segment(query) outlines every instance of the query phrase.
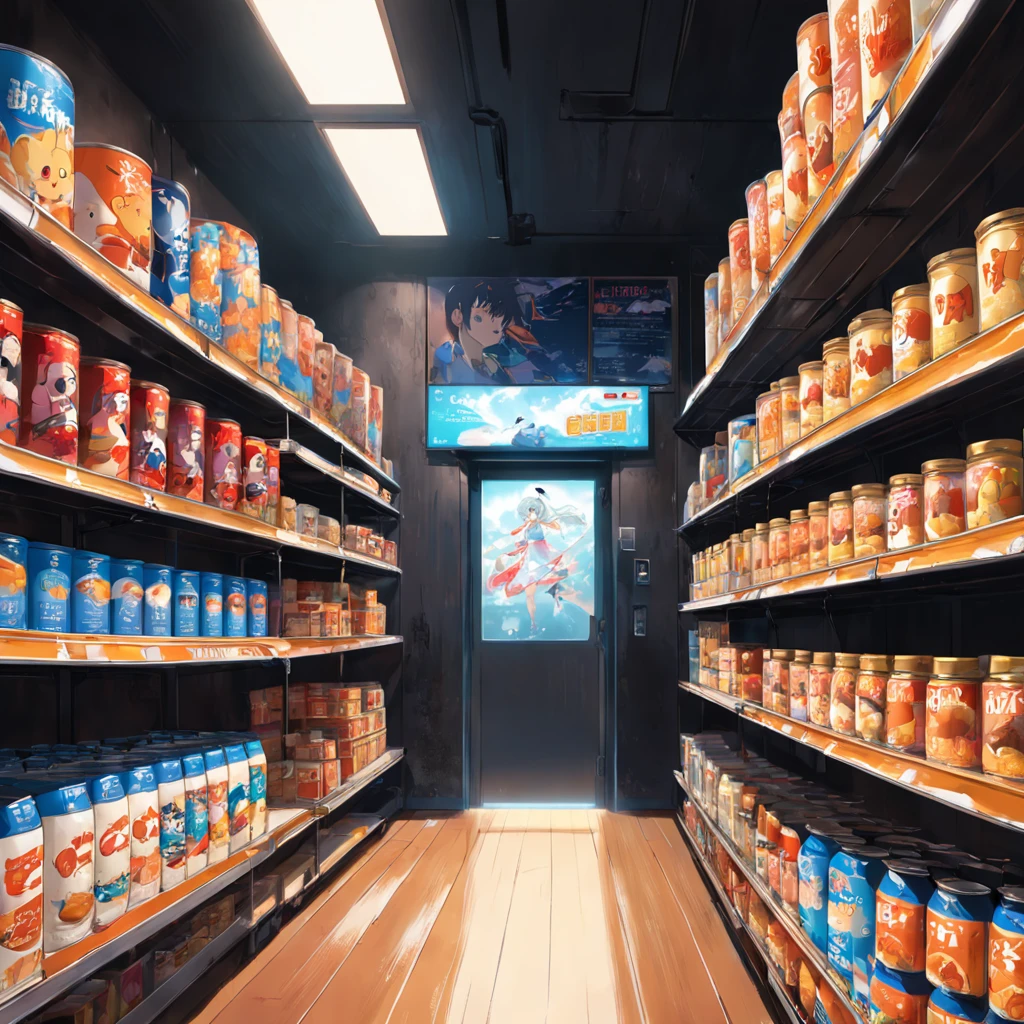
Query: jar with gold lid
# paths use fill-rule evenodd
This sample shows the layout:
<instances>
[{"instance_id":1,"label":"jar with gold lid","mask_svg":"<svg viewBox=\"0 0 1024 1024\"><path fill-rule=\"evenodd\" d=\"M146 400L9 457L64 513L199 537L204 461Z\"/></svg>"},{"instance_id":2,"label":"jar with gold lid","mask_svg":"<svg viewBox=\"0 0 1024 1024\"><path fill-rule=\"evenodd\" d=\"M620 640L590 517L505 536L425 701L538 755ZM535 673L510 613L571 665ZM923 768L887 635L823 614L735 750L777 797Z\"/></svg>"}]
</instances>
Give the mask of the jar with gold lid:
<instances>
[{"instance_id":1,"label":"jar with gold lid","mask_svg":"<svg viewBox=\"0 0 1024 1024\"><path fill-rule=\"evenodd\" d=\"M762 462L774 456L782 447L781 405L782 401L781 393L777 390L770 390L759 395L756 401L756 411L758 446L758 462Z\"/></svg>"},{"instance_id":2,"label":"jar with gold lid","mask_svg":"<svg viewBox=\"0 0 1024 1024\"><path fill-rule=\"evenodd\" d=\"M813 360L802 364L798 367L799 381L799 400L800 436L804 436L822 424L823 414L823 361Z\"/></svg>"},{"instance_id":3,"label":"jar with gold lid","mask_svg":"<svg viewBox=\"0 0 1024 1024\"><path fill-rule=\"evenodd\" d=\"M851 560L854 556L853 497L851 491L838 491L829 495L829 513L828 564L832 566Z\"/></svg>"},{"instance_id":4,"label":"jar with gold lid","mask_svg":"<svg viewBox=\"0 0 1024 1024\"><path fill-rule=\"evenodd\" d=\"M739 590L738 580L743 568L742 536L739 532L729 536L728 545L728 591Z\"/></svg>"},{"instance_id":5,"label":"jar with gold lid","mask_svg":"<svg viewBox=\"0 0 1024 1024\"><path fill-rule=\"evenodd\" d=\"M808 718L814 724L826 727L830 725L829 707L834 660L833 652L815 652L812 657L808 675Z\"/></svg>"},{"instance_id":6,"label":"jar with gold lid","mask_svg":"<svg viewBox=\"0 0 1024 1024\"><path fill-rule=\"evenodd\" d=\"M800 405L799 396L800 380L799 376L783 377L779 382L779 389L781 396L781 417L782 447L788 447L800 439Z\"/></svg>"},{"instance_id":7,"label":"jar with gold lid","mask_svg":"<svg viewBox=\"0 0 1024 1024\"><path fill-rule=\"evenodd\" d=\"M752 543L752 557L751 561L753 584L758 585L771 579L771 565L769 555L769 538L770 528L768 523L756 523Z\"/></svg>"},{"instance_id":8,"label":"jar with gold lid","mask_svg":"<svg viewBox=\"0 0 1024 1024\"><path fill-rule=\"evenodd\" d=\"M965 483L966 461L961 459L937 459L922 463L925 537L930 542L963 532L966 528L965 499Z\"/></svg>"},{"instance_id":9,"label":"jar with gold lid","mask_svg":"<svg viewBox=\"0 0 1024 1024\"><path fill-rule=\"evenodd\" d=\"M829 505L828 501L811 501L808 506L809 560L809 569L825 568L828 564L828 542L829 532L828 519Z\"/></svg>"},{"instance_id":10,"label":"jar with gold lid","mask_svg":"<svg viewBox=\"0 0 1024 1024\"><path fill-rule=\"evenodd\" d=\"M1021 480L1024 464L1021 440L1012 438L988 440L971 444L967 447L966 487L966 509L968 530L1020 515L1022 511Z\"/></svg>"},{"instance_id":11,"label":"jar with gold lid","mask_svg":"<svg viewBox=\"0 0 1024 1024\"><path fill-rule=\"evenodd\" d=\"M932 675L928 682L926 700L925 739L927 758L953 767L972 768L981 766L981 748L979 720L981 680L978 659L973 657L934 657Z\"/></svg>"},{"instance_id":12,"label":"jar with gold lid","mask_svg":"<svg viewBox=\"0 0 1024 1024\"><path fill-rule=\"evenodd\" d=\"M857 484L852 488L854 531L854 556L858 558L882 554L886 549L886 488L884 484L876 483Z\"/></svg>"},{"instance_id":13,"label":"jar with gold lid","mask_svg":"<svg viewBox=\"0 0 1024 1024\"><path fill-rule=\"evenodd\" d=\"M925 706L927 683L932 671L932 660L931 656L909 655L897 655L892 658L893 665L886 690L885 718L886 742L888 746L907 754L923 755L925 751Z\"/></svg>"},{"instance_id":14,"label":"jar with gold lid","mask_svg":"<svg viewBox=\"0 0 1024 1024\"><path fill-rule=\"evenodd\" d=\"M1024 779L1024 664L1024 657L1016 657L991 655L988 674L982 685L982 766L985 773L1013 779Z\"/></svg>"},{"instance_id":15,"label":"jar with gold lid","mask_svg":"<svg viewBox=\"0 0 1024 1024\"><path fill-rule=\"evenodd\" d=\"M834 338L823 345L822 421L826 422L850 409L850 378L851 374L850 355L850 345L848 337Z\"/></svg>"},{"instance_id":16,"label":"jar with gold lid","mask_svg":"<svg viewBox=\"0 0 1024 1024\"><path fill-rule=\"evenodd\" d=\"M734 544L734 589L739 590L748 588L751 584L751 565L753 529L748 529L737 535L737 539Z\"/></svg>"},{"instance_id":17,"label":"jar with gold lid","mask_svg":"<svg viewBox=\"0 0 1024 1024\"><path fill-rule=\"evenodd\" d=\"M769 557L772 580L787 578L791 574L790 569L789 533L790 523L788 519L779 517L770 520L769 543Z\"/></svg>"},{"instance_id":18,"label":"jar with gold lid","mask_svg":"<svg viewBox=\"0 0 1024 1024\"><path fill-rule=\"evenodd\" d=\"M975 230L980 313L979 328L985 330L1024 311L1024 291L1021 272L1024 259L1024 208L1013 208L993 214L982 221Z\"/></svg>"},{"instance_id":19,"label":"jar with gold lid","mask_svg":"<svg viewBox=\"0 0 1024 1024\"><path fill-rule=\"evenodd\" d=\"M892 344L893 380L899 380L932 360L931 334L931 320L929 308L929 284L916 284L902 287L894 293L892 300Z\"/></svg>"},{"instance_id":20,"label":"jar with gold lid","mask_svg":"<svg viewBox=\"0 0 1024 1024\"><path fill-rule=\"evenodd\" d=\"M790 514L789 542L790 574L797 575L809 571L809 521L807 509L794 509Z\"/></svg>"},{"instance_id":21,"label":"jar with gold lid","mask_svg":"<svg viewBox=\"0 0 1024 1024\"><path fill-rule=\"evenodd\" d=\"M790 649L772 649L765 673L766 691L763 696L764 706L777 713L789 715L790 668L795 652Z\"/></svg>"},{"instance_id":22,"label":"jar with gold lid","mask_svg":"<svg viewBox=\"0 0 1024 1024\"><path fill-rule=\"evenodd\" d=\"M929 282L931 321L932 358L936 359L956 348L978 333L979 323L977 296L977 255L975 249L959 248L935 256L928 262L927 271Z\"/></svg>"},{"instance_id":23,"label":"jar with gold lid","mask_svg":"<svg viewBox=\"0 0 1024 1024\"><path fill-rule=\"evenodd\" d=\"M834 665L830 687L829 724L834 731L847 735L855 735L855 700L857 675L859 671L859 654L837 653L834 657Z\"/></svg>"},{"instance_id":24,"label":"jar with gold lid","mask_svg":"<svg viewBox=\"0 0 1024 1024\"><path fill-rule=\"evenodd\" d=\"M923 509L924 505L923 488L924 477L920 474L899 474L890 478L887 506L888 526L888 550L898 550L918 545L924 542Z\"/></svg>"},{"instance_id":25,"label":"jar with gold lid","mask_svg":"<svg viewBox=\"0 0 1024 1024\"><path fill-rule=\"evenodd\" d=\"M789 666L789 703L788 714L793 718L800 721L808 721L808 696L809 674L812 652L805 650L795 650L793 658Z\"/></svg>"},{"instance_id":26,"label":"jar with gold lid","mask_svg":"<svg viewBox=\"0 0 1024 1024\"><path fill-rule=\"evenodd\" d=\"M856 405L879 392L892 383L892 316L890 311L875 309L863 313L849 324L850 382L850 406Z\"/></svg>"},{"instance_id":27,"label":"jar with gold lid","mask_svg":"<svg viewBox=\"0 0 1024 1024\"><path fill-rule=\"evenodd\" d=\"M870 742L883 743L884 735L886 694L890 671L888 655L860 655L855 697L855 729L857 737Z\"/></svg>"},{"instance_id":28,"label":"jar with gold lid","mask_svg":"<svg viewBox=\"0 0 1024 1024\"><path fill-rule=\"evenodd\" d=\"M718 348L721 349L728 337L734 322L732 312L732 295L730 259L726 256L718 263Z\"/></svg>"}]
</instances>

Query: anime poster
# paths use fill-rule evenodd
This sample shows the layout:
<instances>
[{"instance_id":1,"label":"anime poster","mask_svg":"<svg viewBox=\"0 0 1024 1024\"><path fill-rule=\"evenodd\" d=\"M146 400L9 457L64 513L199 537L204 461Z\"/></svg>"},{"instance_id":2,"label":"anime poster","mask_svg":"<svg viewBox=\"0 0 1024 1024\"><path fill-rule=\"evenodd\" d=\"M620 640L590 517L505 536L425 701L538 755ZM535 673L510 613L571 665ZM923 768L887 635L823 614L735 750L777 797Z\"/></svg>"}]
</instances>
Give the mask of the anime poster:
<instances>
[{"instance_id":1,"label":"anime poster","mask_svg":"<svg viewBox=\"0 0 1024 1024\"><path fill-rule=\"evenodd\" d=\"M626 278L622 279L595 278L593 284L592 344L593 348L592 382L597 383L641 384L653 386L670 385L672 378L673 313L672 284L667 278L651 279Z\"/></svg>"},{"instance_id":2,"label":"anime poster","mask_svg":"<svg viewBox=\"0 0 1024 1024\"><path fill-rule=\"evenodd\" d=\"M503 385L586 383L589 378L589 278L516 278L437 278L428 280L428 384Z\"/></svg>"},{"instance_id":3,"label":"anime poster","mask_svg":"<svg viewBox=\"0 0 1024 1024\"><path fill-rule=\"evenodd\" d=\"M427 447L439 449L485 449L518 451L621 449L643 449L649 444L648 388L644 387L628 389L579 386L545 388L454 386L429 388L427 400Z\"/></svg>"},{"instance_id":4,"label":"anime poster","mask_svg":"<svg viewBox=\"0 0 1024 1024\"><path fill-rule=\"evenodd\" d=\"M590 634L590 619L594 612L595 579L594 516L595 486L593 480L534 481L485 479L481 483L481 638L486 641L587 641Z\"/></svg>"}]
</instances>

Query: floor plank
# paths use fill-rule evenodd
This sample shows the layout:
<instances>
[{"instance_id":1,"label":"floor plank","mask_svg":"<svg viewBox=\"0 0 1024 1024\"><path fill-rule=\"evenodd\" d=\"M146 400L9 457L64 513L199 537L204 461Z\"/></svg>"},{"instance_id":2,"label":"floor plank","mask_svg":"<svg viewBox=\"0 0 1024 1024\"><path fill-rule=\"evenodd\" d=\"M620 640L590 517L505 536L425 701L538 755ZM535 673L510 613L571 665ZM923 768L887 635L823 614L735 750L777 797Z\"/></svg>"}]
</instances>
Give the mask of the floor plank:
<instances>
[{"instance_id":1,"label":"floor plank","mask_svg":"<svg viewBox=\"0 0 1024 1024\"><path fill-rule=\"evenodd\" d=\"M588 1024L586 960L579 954L585 942L582 913L580 885L576 856L574 837L570 832L552 831L551 836L551 883L550 916L551 939L547 1015L547 1020L561 1024Z\"/></svg>"}]
</instances>

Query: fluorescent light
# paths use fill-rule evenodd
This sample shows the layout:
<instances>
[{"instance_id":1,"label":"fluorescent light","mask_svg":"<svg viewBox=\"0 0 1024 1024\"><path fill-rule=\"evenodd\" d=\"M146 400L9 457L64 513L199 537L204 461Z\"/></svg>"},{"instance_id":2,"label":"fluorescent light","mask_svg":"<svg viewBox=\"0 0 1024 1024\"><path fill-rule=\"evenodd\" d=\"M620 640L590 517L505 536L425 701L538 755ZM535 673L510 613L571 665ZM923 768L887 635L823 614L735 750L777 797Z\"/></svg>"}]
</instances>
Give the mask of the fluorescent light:
<instances>
[{"instance_id":1,"label":"fluorescent light","mask_svg":"<svg viewBox=\"0 0 1024 1024\"><path fill-rule=\"evenodd\" d=\"M324 105L404 105L406 100L377 0L249 0L309 103Z\"/></svg>"},{"instance_id":2,"label":"fluorescent light","mask_svg":"<svg viewBox=\"0 0 1024 1024\"><path fill-rule=\"evenodd\" d=\"M379 234L405 236L446 235L447 231L438 203L418 127L344 127L326 128L325 133L336 153L346 176Z\"/></svg>"}]
</instances>

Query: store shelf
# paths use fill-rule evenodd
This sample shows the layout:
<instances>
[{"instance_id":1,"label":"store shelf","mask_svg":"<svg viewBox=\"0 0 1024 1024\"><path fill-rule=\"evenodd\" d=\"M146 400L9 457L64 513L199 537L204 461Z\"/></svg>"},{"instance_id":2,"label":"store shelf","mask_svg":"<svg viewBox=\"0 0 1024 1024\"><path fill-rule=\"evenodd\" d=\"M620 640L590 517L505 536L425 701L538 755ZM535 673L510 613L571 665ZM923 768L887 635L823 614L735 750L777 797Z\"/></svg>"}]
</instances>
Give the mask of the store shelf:
<instances>
[{"instance_id":1,"label":"store shelf","mask_svg":"<svg viewBox=\"0 0 1024 1024\"><path fill-rule=\"evenodd\" d=\"M310 887L325 874L330 871L349 853L371 836L378 832L386 823L387 819L382 817L360 834L351 837L346 840L328 841L323 837L319 838L321 844L318 854L319 865L317 873L306 888Z\"/></svg>"},{"instance_id":2,"label":"store shelf","mask_svg":"<svg viewBox=\"0 0 1024 1024\"><path fill-rule=\"evenodd\" d=\"M973 771L945 766L914 755L905 754L807 722L802 722L766 709L760 705L733 697L697 683L679 682L680 688L726 708L744 719L815 750L824 755L952 808L1024 832L1024 784Z\"/></svg>"},{"instance_id":3,"label":"store shelf","mask_svg":"<svg viewBox=\"0 0 1024 1024\"><path fill-rule=\"evenodd\" d=\"M403 643L403 637L390 635L364 635L344 637L300 638L198 638L93 636L4 629L0 631L0 664L59 664L67 666L105 664L123 666L178 666L190 664L259 661L344 653Z\"/></svg>"},{"instance_id":4,"label":"store shelf","mask_svg":"<svg viewBox=\"0 0 1024 1024\"><path fill-rule=\"evenodd\" d=\"M753 410L756 395L802 358L820 357L821 341L844 331L864 296L1005 149L1009 140L1005 126L1019 102L1021 71L1013 56L1024 44L1024 19L1018 6L981 0L947 0L899 74L878 114L868 126L790 241L704 376L690 395L675 427L679 435L695 443L705 443L735 415Z\"/></svg>"},{"instance_id":5,"label":"store shelf","mask_svg":"<svg viewBox=\"0 0 1024 1024\"><path fill-rule=\"evenodd\" d=\"M169 978L133 1009L119 1020L124 1024L149 1024L171 1005L215 963L225 955L248 934L249 929L244 919L236 918L223 933L213 939Z\"/></svg>"},{"instance_id":6,"label":"store shelf","mask_svg":"<svg viewBox=\"0 0 1024 1024\"><path fill-rule=\"evenodd\" d=\"M359 792L404 758L404 748L388 748L383 755L345 781L322 801L315 804L314 813L318 816L326 816L341 807Z\"/></svg>"},{"instance_id":7,"label":"store shelf","mask_svg":"<svg viewBox=\"0 0 1024 1024\"><path fill-rule=\"evenodd\" d=\"M811 941L804 931L799 921L775 895L766 883L759 877L754 868L745 861L737 849L705 811L699 802L693 800L687 790L682 774L676 770L673 775L681 789L690 801L708 829L729 853L738 870L744 875L752 889L771 910L800 950L803 956L827 982L837 994L844 1008L858 1020L867 1024L866 1019L852 1003L843 984L830 970L826 956Z\"/></svg>"}]
</instances>

